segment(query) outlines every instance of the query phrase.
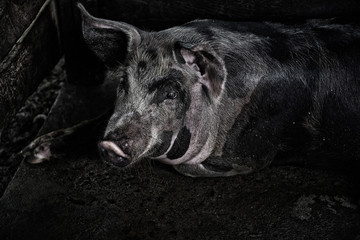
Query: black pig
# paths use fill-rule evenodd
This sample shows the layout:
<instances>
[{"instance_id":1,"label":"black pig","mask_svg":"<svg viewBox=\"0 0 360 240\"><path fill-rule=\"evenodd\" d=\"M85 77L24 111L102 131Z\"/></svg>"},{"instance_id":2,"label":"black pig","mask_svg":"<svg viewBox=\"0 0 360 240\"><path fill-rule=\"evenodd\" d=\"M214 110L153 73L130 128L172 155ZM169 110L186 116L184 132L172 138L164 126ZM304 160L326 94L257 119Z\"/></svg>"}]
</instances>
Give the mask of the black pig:
<instances>
[{"instance_id":1,"label":"black pig","mask_svg":"<svg viewBox=\"0 0 360 240\"><path fill-rule=\"evenodd\" d=\"M125 23L94 18L79 4L83 20L83 36L89 47L108 67L107 78L118 83L117 96L114 112L109 121L103 138L99 144L100 153L104 160L118 167L124 167L145 158L152 158L171 165L182 174L195 177L229 176L239 174L245 174L267 167L277 156L300 151L304 156L314 155L314 162L320 156L327 160L338 159L343 165L358 163L360 154L360 29L353 26L336 24L323 20L314 20L302 25L287 25L262 22L228 22L209 20L199 20L158 32L147 32ZM40 162L51 155L51 141L40 152L38 146L45 143L39 139L29 148L36 149L32 162Z\"/></svg>"}]
</instances>

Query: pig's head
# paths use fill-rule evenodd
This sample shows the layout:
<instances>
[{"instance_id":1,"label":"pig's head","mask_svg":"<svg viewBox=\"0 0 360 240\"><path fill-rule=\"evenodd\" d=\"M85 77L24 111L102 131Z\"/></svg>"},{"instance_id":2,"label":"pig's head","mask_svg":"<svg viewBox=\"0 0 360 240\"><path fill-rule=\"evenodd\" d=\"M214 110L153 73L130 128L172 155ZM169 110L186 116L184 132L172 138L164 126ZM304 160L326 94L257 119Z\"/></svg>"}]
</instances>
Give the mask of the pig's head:
<instances>
[{"instance_id":1,"label":"pig's head","mask_svg":"<svg viewBox=\"0 0 360 240\"><path fill-rule=\"evenodd\" d=\"M84 8L80 5L83 21L83 34L85 41L90 48L107 66L107 79L118 83L117 96L114 112L109 121L103 138L99 144L100 153L105 160L116 166L122 167L133 163L145 157L152 158L174 165L189 161L202 161L209 155L214 145L218 121L218 117L214 113L219 104L226 72L222 61L207 44L199 44L189 38L181 38L183 34L170 30L159 32L146 32L124 23L95 18L87 13Z\"/></svg>"}]
</instances>

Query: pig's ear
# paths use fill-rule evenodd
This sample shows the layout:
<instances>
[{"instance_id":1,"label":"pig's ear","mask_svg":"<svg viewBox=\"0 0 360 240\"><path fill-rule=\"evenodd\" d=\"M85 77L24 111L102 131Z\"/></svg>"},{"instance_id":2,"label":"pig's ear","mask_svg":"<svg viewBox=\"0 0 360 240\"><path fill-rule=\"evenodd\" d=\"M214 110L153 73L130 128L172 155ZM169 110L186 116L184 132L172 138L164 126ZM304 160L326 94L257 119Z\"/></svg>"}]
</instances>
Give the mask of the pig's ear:
<instances>
[{"instance_id":1,"label":"pig's ear","mask_svg":"<svg viewBox=\"0 0 360 240\"><path fill-rule=\"evenodd\" d=\"M199 81L207 88L209 92L213 97L218 98L222 92L225 78L225 67L222 60L218 57L216 53L209 48L201 46L190 46L186 44L177 43L175 47L175 55L179 63L185 64L193 68L197 73L199 77Z\"/></svg>"},{"instance_id":2,"label":"pig's ear","mask_svg":"<svg viewBox=\"0 0 360 240\"><path fill-rule=\"evenodd\" d=\"M107 64L111 64L117 62L122 63L125 59L127 54L137 47L141 41L140 31L135 27L125 23L119 22L96 18L92 16L87 12L82 4L78 3L77 6L80 10L82 18L82 31L84 39L86 43L96 55L98 58Z\"/></svg>"}]
</instances>

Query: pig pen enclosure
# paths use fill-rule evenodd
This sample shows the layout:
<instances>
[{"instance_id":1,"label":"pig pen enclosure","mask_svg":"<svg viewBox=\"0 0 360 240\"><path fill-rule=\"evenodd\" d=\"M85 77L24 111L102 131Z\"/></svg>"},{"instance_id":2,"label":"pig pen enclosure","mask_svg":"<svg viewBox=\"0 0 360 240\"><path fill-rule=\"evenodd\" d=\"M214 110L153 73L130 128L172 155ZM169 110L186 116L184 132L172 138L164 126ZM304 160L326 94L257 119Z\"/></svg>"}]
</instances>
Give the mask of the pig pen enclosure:
<instances>
[{"instance_id":1,"label":"pig pen enclosure","mask_svg":"<svg viewBox=\"0 0 360 240\"><path fill-rule=\"evenodd\" d=\"M360 240L359 187L344 174L333 170L307 168L295 166L273 166L250 175L225 178L191 178L180 175L169 166L154 162L144 162L130 169L121 170L113 168L100 161L96 149L74 149L57 159L38 165L29 165L18 152L36 137L53 130L67 127L100 114L112 103L100 85L103 67L89 51L81 38L79 13L72 0L40 0L36 1L12 0L2 0L0 4L0 194L0 239L343 239ZM128 22L142 29L157 30L181 24L194 19L206 18L239 21L300 21L312 18L342 18L346 21L359 21L360 9L357 0L333 1L301 1L295 0L264 1L260 0L242 1L205 1L171 0L131 1L117 0L105 1L90 0L82 1L91 14L100 17ZM83 138L92 137L90 133Z\"/></svg>"}]
</instances>

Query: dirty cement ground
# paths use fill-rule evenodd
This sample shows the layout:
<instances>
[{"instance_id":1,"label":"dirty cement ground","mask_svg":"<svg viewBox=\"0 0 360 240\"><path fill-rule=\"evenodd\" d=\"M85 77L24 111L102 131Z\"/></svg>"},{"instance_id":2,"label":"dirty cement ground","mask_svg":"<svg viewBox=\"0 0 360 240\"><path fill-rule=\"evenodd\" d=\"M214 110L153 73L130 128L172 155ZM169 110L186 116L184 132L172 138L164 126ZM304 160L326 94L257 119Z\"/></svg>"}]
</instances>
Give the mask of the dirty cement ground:
<instances>
[{"instance_id":1,"label":"dirty cement ground","mask_svg":"<svg viewBox=\"0 0 360 240\"><path fill-rule=\"evenodd\" d=\"M62 159L58 159L39 165L32 165L22 162L0 200L0 239L227 239L360 239L360 221L359 202L352 199L355 188L344 175L329 170L310 169L288 166L273 166L260 172L246 176L237 176L229 178L191 178L180 175L169 166L153 162L144 162L130 169L119 170L105 164L99 158L94 147L82 153L74 153Z\"/></svg>"}]
</instances>

